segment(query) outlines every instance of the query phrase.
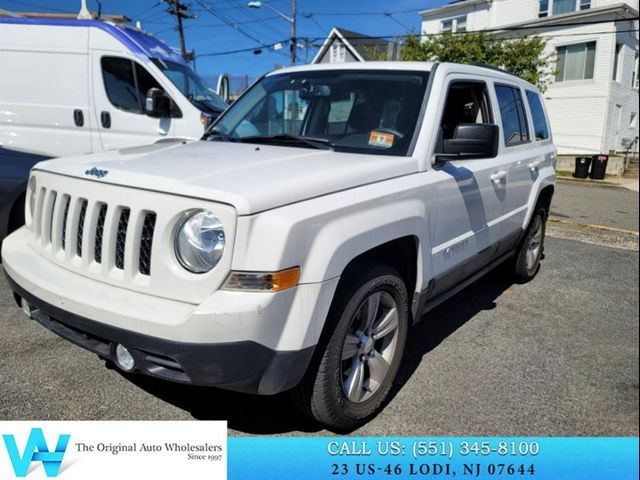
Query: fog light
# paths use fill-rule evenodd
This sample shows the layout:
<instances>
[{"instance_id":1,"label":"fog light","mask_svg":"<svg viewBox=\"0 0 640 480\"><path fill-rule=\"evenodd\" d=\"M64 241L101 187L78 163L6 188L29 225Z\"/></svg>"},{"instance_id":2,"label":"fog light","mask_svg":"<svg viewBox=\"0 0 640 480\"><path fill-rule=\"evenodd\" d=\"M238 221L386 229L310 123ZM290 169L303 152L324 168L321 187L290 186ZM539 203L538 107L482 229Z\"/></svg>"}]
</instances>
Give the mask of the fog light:
<instances>
[{"instance_id":1,"label":"fog light","mask_svg":"<svg viewBox=\"0 0 640 480\"><path fill-rule=\"evenodd\" d=\"M116 361L119 367L123 370L128 372L132 370L135 366L135 361L133 357L127 348L120 344L116 345Z\"/></svg>"}]
</instances>

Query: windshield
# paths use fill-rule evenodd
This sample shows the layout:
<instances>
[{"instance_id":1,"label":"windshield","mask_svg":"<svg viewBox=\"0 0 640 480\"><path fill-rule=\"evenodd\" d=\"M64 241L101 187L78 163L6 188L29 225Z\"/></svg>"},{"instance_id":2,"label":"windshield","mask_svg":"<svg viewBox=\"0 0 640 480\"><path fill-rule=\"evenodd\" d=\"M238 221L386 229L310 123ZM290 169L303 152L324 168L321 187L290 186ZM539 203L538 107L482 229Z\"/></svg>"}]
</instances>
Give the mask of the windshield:
<instances>
[{"instance_id":1,"label":"windshield","mask_svg":"<svg viewBox=\"0 0 640 480\"><path fill-rule=\"evenodd\" d=\"M301 146L301 139L322 142L338 151L404 156L408 153L416 128L428 78L428 72L415 71L367 70L334 70L276 74L264 78L230 107L214 126L212 132L226 140L249 142L263 142L268 139L288 145ZM290 142L293 137L299 142Z\"/></svg>"},{"instance_id":2,"label":"windshield","mask_svg":"<svg viewBox=\"0 0 640 480\"><path fill-rule=\"evenodd\" d=\"M228 105L211 88L207 87L203 80L191 69L181 64L159 59L153 59L154 63L185 96L194 106L208 113L219 113L225 110Z\"/></svg>"}]
</instances>

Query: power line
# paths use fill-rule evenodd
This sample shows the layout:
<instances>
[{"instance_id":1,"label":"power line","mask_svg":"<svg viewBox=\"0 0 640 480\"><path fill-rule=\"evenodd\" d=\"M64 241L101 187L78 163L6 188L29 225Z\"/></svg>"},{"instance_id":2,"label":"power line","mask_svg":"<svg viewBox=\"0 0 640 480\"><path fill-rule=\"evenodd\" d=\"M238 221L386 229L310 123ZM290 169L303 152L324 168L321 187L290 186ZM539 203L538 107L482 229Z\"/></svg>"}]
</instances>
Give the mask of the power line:
<instances>
[{"instance_id":1,"label":"power line","mask_svg":"<svg viewBox=\"0 0 640 480\"><path fill-rule=\"evenodd\" d=\"M202 2L198 0L195 1L199 5L209 13L220 20L246 37L259 44L264 45L264 41L260 40L254 36L238 26L238 24L233 22L233 20L228 17L220 12L209 5Z\"/></svg>"},{"instance_id":2,"label":"power line","mask_svg":"<svg viewBox=\"0 0 640 480\"><path fill-rule=\"evenodd\" d=\"M10 0L3 0L7 3L15 4L18 5L31 7L33 8L49 10L54 12L67 13L73 13L68 10L64 10L55 8L48 6L44 6L25 2Z\"/></svg>"},{"instance_id":3,"label":"power line","mask_svg":"<svg viewBox=\"0 0 640 480\"><path fill-rule=\"evenodd\" d=\"M241 53L248 52L255 52L261 48L272 48L279 44L285 43L289 40L282 40L282 41L269 44L260 45L260 47L252 47L240 49L219 52L215 52L202 54L199 54L198 57L219 56L231 54Z\"/></svg>"},{"instance_id":4,"label":"power line","mask_svg":"<svg viewBox=\"0 0 640 480\"><path fill-rule=\"evenodd\" d=\"M620 33L637 32L639 29L625 29L627 30L605 31L582 33L547 35L545 38L553 38L577 36ZM259 47L251 47L242 49L207 53L198 55L198 57L209 56L217 56L254 51ZM411 33L406 35L390 35L374 37L367 37L370 38L386 39L391 38L407 38L411 36ZM276 42L268 45L261 45L260 48L271 48L278 44L287 42L287 39L280 42ZM324 40L324 37L317 37L309 40L310 42L314 42ZM514 37L510 38L500 38L495 40L512 40L520 38L518 37ZM343 37L346 39L361 40L363 37ZM438 33L440 34L426 34L423 36L441 36L446 34ZM310 46L314 48L318 48L322 47L322 44L311 44Z\"/></svg>"},{"instance_id":5,"label":"power line","mask_svg":"<svg viewBox=\"0 0 640 480\"><path fill-rule=\"evenodd\" d=\"M410 30L410 28L400 21L394 17L393 16L394 14L389 12L385 12L384 15L407 30Z\"/></svg>"},{"instance_id":6,"label":"power line","mask_svg":"<svg viewBox=\"0 0 640 480\"><path fill-rule=\"evenodd\" d=\"M162 4L162 0L158 0L154 5L131 16L132 19L136 19L150 12Z\"/></svg>"},{"instance_id":7,"label":"power line","mask_svg":"<svg viewBox=\"0 0 640 480\"><path fill-rule=\"evenodd\" d=\"M178 0L164 0L169 6L166 13L168 13L176 18L177 29L179 37L181 56L186 61L190 61L194 54L189 54L186 49L183 25L183 20L197 18L190 13L190 6L182 3Z\"/></svg>"},{"instance_id":8,"label":"power line","mask_svg":"<svg viewBox=\"0 0 640 480\"><path fill-rule=\"evenodd\" d=\"M303 13L303 17L309 20L313 23L322 31L326 34L328 34L328 30L320 25L318 21L314 18L314 14L312 13Z\"/></svg>"},{"instance_id":9,"label":"power line","mask_svg":"<svg viewBox=\"0 0 640 480\"><path fill-rule=\"evenodd\" d=\"M258 25L264 30L269 31L271 35L275 34L277 36L274 38L278 38L286 34L275 27L268 24L260 25L261 18L253 12L253 9L250 9L246 4L242 4L237 0L231 0L231 2L237 6L242 15L259 23Z\"/></svg>"}]
</instances>

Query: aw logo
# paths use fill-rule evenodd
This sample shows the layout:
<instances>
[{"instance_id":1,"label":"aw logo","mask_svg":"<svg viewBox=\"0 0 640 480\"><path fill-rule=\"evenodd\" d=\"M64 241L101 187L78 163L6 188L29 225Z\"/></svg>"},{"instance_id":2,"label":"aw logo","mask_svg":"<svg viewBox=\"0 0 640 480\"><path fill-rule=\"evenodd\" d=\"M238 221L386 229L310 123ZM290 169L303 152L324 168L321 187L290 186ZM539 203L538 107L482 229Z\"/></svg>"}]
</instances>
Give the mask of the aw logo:
<instances>
[{"instance_id":1,"label":"aw logo","mask_svg":"<svg viewBox=\"0 0 640 480\"><path fill-rule=\"evenodd\" d=\"M43 432L41 428L32 428L25 448L21 457L13 435L4 434L3 437L16 477L26 477L29 472L29 467L32 462L42 462L46 473L47 477L58 477L61 464L71 435L66 434L60 435L57 442L55 451L50 451L45 440Z\"/></svg>"}]
</instances>

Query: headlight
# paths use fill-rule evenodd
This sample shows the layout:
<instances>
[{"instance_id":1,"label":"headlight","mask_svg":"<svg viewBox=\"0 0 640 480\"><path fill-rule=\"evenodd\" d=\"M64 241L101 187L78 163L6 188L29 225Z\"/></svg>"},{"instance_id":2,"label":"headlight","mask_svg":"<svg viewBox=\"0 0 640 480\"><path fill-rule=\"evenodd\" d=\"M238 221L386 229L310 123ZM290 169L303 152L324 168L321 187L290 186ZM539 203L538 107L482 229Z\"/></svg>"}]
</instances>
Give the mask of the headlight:
<instances>
[{"instance_id":1,"label":"headlight","mask_svg":"<svg viewBox=\"0 0 640 480\"><path fill-rule=\"evenodd\" d=\"M205 210L195 210L186 213L185 218L179 226L176 234L175 243L176 255L181 265L186 269L194 273L205 273L214 268L222 256L225 245L225 236L222 224L219 219L210 212Z\"/></svg>"}]
</instances>

